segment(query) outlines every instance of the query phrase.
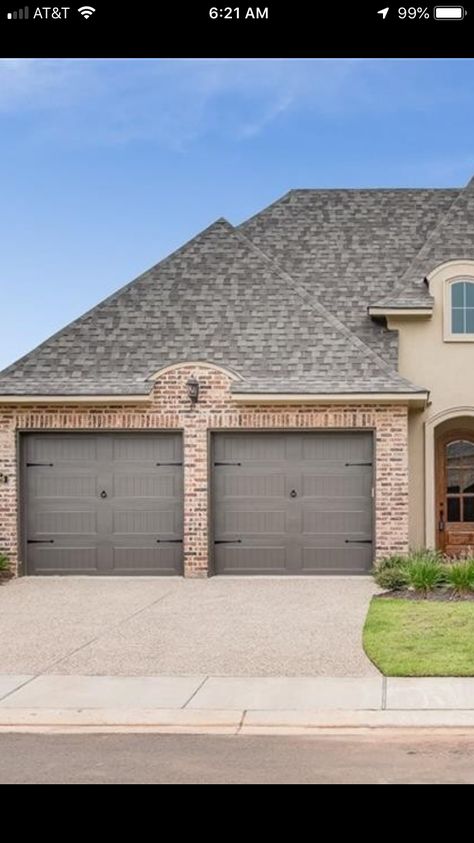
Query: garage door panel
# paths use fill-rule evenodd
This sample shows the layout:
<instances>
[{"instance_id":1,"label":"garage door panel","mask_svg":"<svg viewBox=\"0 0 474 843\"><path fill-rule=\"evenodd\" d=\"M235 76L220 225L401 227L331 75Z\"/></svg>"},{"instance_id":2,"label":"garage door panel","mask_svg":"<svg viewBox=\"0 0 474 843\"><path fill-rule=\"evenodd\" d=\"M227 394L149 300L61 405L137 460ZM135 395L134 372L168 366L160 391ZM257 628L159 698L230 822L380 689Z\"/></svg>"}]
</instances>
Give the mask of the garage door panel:
<instances>
[{"instance_id":1,"label":"garage door panel","mask_svg":"<svg viewBox=\"0 0 474 843\"><path fill-rule=\"evenodd\" d=\"M247 499L250 497L282 497L285 492L285 477L278 469L273 472L260 470L254 466L245 473L237 472L224 474L220 480L222 496L236 498L241 497Z\"/></svg>"},{"instance_id":2,"label":"garage door panel","mask_svg":"<svg viewBox=\"0 0 474 843\"><path fill-rule=\"evenodd\" d=\"M370 461L372 457L372 443L370 435L351 433L321 433L305 436L302 443L302 452L304 461L314 459L318 460L351 461Z\"/></svg>"},{"instance_id":3,"label":"garage door panel","mask_svg":"<svg viewBox=\"0 0 474 843\"><path fill-rule=\"evenodd\" d=\"M241 511L230 511L223 514L218 523L219 528L224 534L241 533L257 535L262 533L267 534L274 534L276 533L284 535L286 531L286 511L258 511L245 509Z\"/></svg>"},{"instance_id":4,"label":"garage door panel","mask_svg":"<svg viewBox=\"0 0 474 843\"><path fill-rule=\"evenodd\" d=\"M154 536L160 535L165 533L170 534L174 534L177 527L176 521L176 517L174 509L160 510L155 509L146 511L141 509L135 510L116 510L113 514L113 518L112 531L115 537L118 534L133 534L137 533L143 535L148 534Z\"/></svg>"},{"instance_id":5,"label":"garage door panel","mask_svg":"<svg viewBox=\"0 0 474 843\"><path fill-rule=\"evenodd\" d=\"M178 460L181 456L181 444L179 438L174 434L160 434L160 438L132 433L130 434L116 434L113 439L112 458L113 462L143 462L148 465L152 461Z\"/></svg>"},{"instance_id":6,"label":"garage door panel","mask_svg":"<svg viewBox=\"0 0 474 843\"><path fill-rule=\"evenodd\" d=\"M214 456L216 461L249 461L254 464L260 461L266 464L272 460L280 461L285 455L286 441L285 434L275 434L271 438L248 436L244 441L240 434L227 434L221 438L216 438L215 445Z\"/></svg>"},{"instance_id":7,"label":"garage door panel","mask_svg":"<svg viewBox=\"0 0 474 843\"><path fill-rule=\"evenodd\" d=\"M96 437L82 435L65 437L60 434L48 434L46 435L36 435L28 440L27 449L27 455L28 461L38 461L65 462L69 464L76 462L95 462L98 458L98 442Z\"/></svg>"},{"instance_id":8,"label":"garage door panel","mask_svg":"<svg viewBox=\"0 0 474 843\"><path fill-rule=\"evenodd\" d=\"M50 441L46 435L33 434L26 437L25 456L27 572L40 574L51 573L75 574L86 573L114 574L128 570L138 574L170 574L170 558L174 567L172 573L180 573L182 569L182 526L183 518L182 487L182 448L180 434L158 434L110 434L52 435ZM47 454L48 465L37 465L39 454ZM172 540L173 544L165 551L159 544L164 540ZM164 456L170 458L167 466L157 465ZM87 461L95 454L95 462L80 462L82 454Z\"/></svg>"},{"instance_id":9,"label":"garage door panel","mask_svg":"<svg viewBox=\"0 0 474 843\"><path fill-rule=\"evenodd\" d=\"M33 550L29 559L29 563L32 564L35 574L63 574L66 569L76 574L94 574L98 573L98 547L90 546L81 547L67 546L60 548L46 548L38 546Z\"/></svg>"},{"instance_id":10,"label":"garage door panel","mask_svg":"<svg viewBox=\"0 0 474 843\"><path fill-rule=\"evenodd\" d=\"M372 551L366 547L362 547L347 549L339 547L332 547L326 544L319 547L308 547L304 548L302 556L303 566L303 572L308 573L333 574L335 570L339 573L348 574L354 574L366 570L371 567Z\"/></svg>"},{"instance_id":11,"label":"garage door panel","mask_svg":"<svg viewBox=\"0 0 474 843\"><path fill-rule=\"evenodd\" d=\"M36 498L50 499L77 498L97 497L97 480L95 476L83 474L79 475L63 474L57 472L43 473L33 477L31 484L31 491Z\"/></svg>"},{"instance_id":12,"label":"garage door panel","mask_svg":"<svg viewBox=\"0 0 474 843\"><path fill-rule=\"evenodd\" d=\"M254 547L235 546L225 548L217 546L215 554L215 563L218 571L224 569L227 574L239 574L243 573L256 574L284 574L286 562L286 549L280 546L258 545Z\"/></svg>"},{"instance_id":13,"label":"garage door panel","mask_svg":"<svg viewBox=\"0 0 474 843\"><path fill-rule=\"evenodd\" d=\"M365 497L370 495L372 483L371 474L367 473L350 476L346 474L331 474L324 470L319 474L304 474L302 480L302 492L305 497L317 497L322 496L325 498L333 497L338 499L355 496Z\"/></svg>"},{"instance_id":14,"label":"garage door panel","mask_svg":"<svg viewBox=\"0 0 474 843\"><path fill-rule=\"evenodd\" d=\"M330 511L324 510L316 511L305 511L303 514L303 534L320 534L333 533L336 535L344 534L345 538L349 534L358 533L370 535L371 527L371 511L365 511L355 509L351 511Z\"/></svg>"},{"instance_id":15,"label":"garage door panel","mask_svg":"<svg viewBox=\"0 0 474 843\"><path fill-rule=\"evenodd\" d=\"M159 474L158 469L153 473L146 474L134 473L115 473L113 480L113 495L116 497L147 498L163 498L178 497L178 482L176 477L170 474L166 475Z\"/></svg>"},{"instance_id":16,"label":"garage door panel","mask_svg":"<svg viewBox=\"0 0 474 843\"><path fill-rule=\"evenodd\" d=\"M371 540L373 511L372 492L372 433L319 432L274 434L270 432L230 434L215 434L213 489L214 512L215 568L218 573L364 573L370 568L372 556ZM349 544L356 539L364 544Z\"/></svg>"},{"instance_id":17,"label":"garage door panel","mask_svg":"<svg viewBox=\"0 0 474 843\"><path fill-rule=\"evenodd\" d=\"M131 575L139 573L143 575L154 575L158 569L164 575L175 575L179 567L182 551L170 545L166 547L139 547L131 545L113 548L113 568L112 573L116 575Z\"/></svg>"},{"instance_id":18,"label":"garage door panel","mask_svg":"<svg viewBox=\"0 0 474 843\"><path fill-rule=\"evenodd\" d=\"M372 513L372 495L364 497L359 496L353 497L327 497L322 496L314 497L302 498L300 502L303 512L309 511L318 512L339 512L354 511Z\"/></svg>"},{"instance_id":19,"label":"garage door panel","mask_svg":"<svg viewBox=\"0 0 474 843\"><path fill-rule=\"evenodd\" d=\"M53 533L58 535L65 534L73 534L94 536L98 532L97 518L97 514L95 510L86 511L80 510L60 510L56 509L55 511L41 511L37 513L35 521L35 534L39 536Z\"/></svg>"}]
</instances>

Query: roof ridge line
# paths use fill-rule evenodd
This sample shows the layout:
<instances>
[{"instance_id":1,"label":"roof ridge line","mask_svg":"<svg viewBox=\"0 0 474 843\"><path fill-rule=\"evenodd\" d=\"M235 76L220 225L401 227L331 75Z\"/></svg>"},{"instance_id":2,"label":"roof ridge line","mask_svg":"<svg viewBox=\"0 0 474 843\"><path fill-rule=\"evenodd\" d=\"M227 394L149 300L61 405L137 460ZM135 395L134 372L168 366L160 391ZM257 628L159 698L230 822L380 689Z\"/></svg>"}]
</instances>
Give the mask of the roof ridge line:
<instances>
[{"instance_id":1,"label":"roof ridge line","mask_svg":"<svg viewBox=\"0 0 474 843\"><path fill-rule=\"evenodd\" d=\"M318 299L312 297L304 288L300 287L293 277L246 236L239 229L234 227L234 231L236 235L243 240L284 278L290 282L295 293L303 300L327 319L356 346L370 356L381 367L390 374L396 374L408 383L410 382L393 369L375 352L333 315L325 306L320 303Z\"/></svg>"},{"instance_id":2,"label":"roof ridge line","mask_svg":"<svg viewBox=\"0 0 474 843\"><path fill-rule=\"evenodd\" d=\"M469 183L459 190L458 194L453 200L448 209L442 216L438 223L428 236L406 269L398 284L395 287L391 295L386 297L382 301L397 297L399 293L405 289L405 285L410 273L418 260L431 244L432 241L436 236L457 203L465 195L465 191L469 187Z\"/></svg>"}]
</instances>

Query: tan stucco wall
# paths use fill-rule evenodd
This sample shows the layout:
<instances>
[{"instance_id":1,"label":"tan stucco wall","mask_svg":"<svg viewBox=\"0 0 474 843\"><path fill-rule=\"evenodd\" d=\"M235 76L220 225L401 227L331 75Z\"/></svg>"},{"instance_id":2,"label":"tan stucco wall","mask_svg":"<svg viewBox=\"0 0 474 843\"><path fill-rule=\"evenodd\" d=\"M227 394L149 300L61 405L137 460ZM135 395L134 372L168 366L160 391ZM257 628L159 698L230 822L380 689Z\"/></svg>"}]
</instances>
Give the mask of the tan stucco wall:
<instances>
[{"instance_id":1,"label":"tan stucco wall","mask_svg":"<svg viewBox=\"0 0 474 843\"><path fill-rule=\"evenodd\" d=\"M434 458L432 443L440 424L460 427L455 421L446 421L448 416L456 413L458 418L471 419L474 427L474 341L446 342L444 338L444 309L446 283L457 277L474 279L474 261L451 261L439 267L431 273L428 279L430 292L434 299L433 316L427 319L388 317L388 328L399 331L399 372L419 386L426 387L430 392L430 404L423 412L413 411L409 415L409 540L412 547L419 547L425 544L433 545L434 504L432 500L432 491L434 471ZM425 432L428 445L425 454Z\"/></svg>"}]
</instances>

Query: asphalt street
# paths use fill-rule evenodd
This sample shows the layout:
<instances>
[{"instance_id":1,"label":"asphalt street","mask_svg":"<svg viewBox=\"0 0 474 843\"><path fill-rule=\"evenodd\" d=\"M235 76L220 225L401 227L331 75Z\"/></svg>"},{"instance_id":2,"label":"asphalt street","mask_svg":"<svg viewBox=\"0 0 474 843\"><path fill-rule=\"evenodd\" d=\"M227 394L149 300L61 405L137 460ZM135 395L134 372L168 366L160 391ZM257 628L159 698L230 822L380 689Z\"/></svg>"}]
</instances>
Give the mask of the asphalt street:
<instances>
[{"instance_id":1,"label":"asphalt street","mask_svg":"<svg viewBox=\"0 0 474 843\"><path fill-rule=\"evenodd\" d=\"M0 735L0 784L45 783L83 783L87 784L130 783L180 784L311 783L474 783L474 735L450 735L430 734L426 730L415 735L323 736L230 736L137 734L20 734L8 733Z\"/></svg>"}]
</instances>

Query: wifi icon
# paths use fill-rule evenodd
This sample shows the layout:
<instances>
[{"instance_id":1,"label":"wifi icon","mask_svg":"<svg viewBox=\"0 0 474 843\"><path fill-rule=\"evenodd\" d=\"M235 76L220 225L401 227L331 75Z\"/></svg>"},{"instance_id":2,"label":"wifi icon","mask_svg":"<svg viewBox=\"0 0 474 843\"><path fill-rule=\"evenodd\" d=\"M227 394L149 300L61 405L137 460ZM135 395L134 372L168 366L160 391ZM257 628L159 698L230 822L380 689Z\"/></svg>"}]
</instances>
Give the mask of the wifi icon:
<instances>
[{"instance_id":1,"label":"wifi icon","mask_svg":"<svg viewBox=\"0 0 474 843\"><path fill-rule=\"evenodd\" d=\"M78 7L78 11L86 20L96 11L94 7L88 6L83 6L79 8Z\"/></svg>"}]
</instances>

